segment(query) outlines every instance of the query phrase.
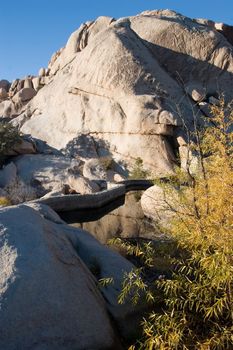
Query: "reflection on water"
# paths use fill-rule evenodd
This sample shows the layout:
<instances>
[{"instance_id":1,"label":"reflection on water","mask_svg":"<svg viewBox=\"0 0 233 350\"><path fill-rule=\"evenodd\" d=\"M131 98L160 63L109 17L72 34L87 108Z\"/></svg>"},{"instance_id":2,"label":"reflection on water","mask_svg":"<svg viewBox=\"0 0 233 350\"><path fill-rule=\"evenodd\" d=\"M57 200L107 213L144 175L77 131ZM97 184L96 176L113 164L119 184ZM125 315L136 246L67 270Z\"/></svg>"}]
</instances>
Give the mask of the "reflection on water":
<instances>
[{"instance_id":1,"label":"reflection on water","mask_svg":"<svg viewBox=\"0 0 233 350\"><path fill-rule=\"evenodd\" d=\"M160 236L153 223L148 219L144 215L140 203L140 192L129 192L125 197L125 203L118 208L105 215L99 219L95 221L85 222L80 222L72 224L71 226L80 227L94 235L100 242L105 243L110 239L114 237L132 238L133 237L156 238Z\"/></svg>"}]
</instances>

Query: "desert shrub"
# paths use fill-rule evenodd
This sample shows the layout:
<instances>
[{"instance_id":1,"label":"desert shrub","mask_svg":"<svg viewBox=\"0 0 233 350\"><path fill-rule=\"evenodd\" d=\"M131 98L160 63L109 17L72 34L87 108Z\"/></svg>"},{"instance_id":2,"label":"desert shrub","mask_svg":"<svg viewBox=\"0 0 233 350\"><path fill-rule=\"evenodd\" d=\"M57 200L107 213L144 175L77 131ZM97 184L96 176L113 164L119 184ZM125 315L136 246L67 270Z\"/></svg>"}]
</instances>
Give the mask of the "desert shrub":
<instances>
[{"instance_id":1,"label":"desert shrub","mask_svg":"<svg viewBox=\"0 0 233 350\"><path fill-rule=\"evenodd\" d=\"M36 190L33 187L26 184L22 181L23 180L18 179L14 182L13 182L3 189L7 192L10 202L13 204L17 204L32 200L38 198Z\"/></svg>"},{"instance_id":2,"label":"desert shrub","mask_svg":"<svg viewBox=\"0 0 233 350\"><path fill-rule=\"evenodd\" d=\"M111 169L113 164L113 160L111 156L104 156L100 158L99 159L100 163L106 171Z\"/></svg>"},{"instance_id":3,"label":"desert shrub","mask_svg":"<svg viewBox=\"0 0 233 350\"><path fill-rule=\"evenodd\" d=\"M199 160L199 171L193 175L188 168L186 173L177 172L175 184L179 197L179 206L171 200L168 204L176 213L169 226L169 233L177 247L177 254L171 258L170 273L148 282L144 276L145 268L141 268L126 278L120 298L121 303L130 292L131 288L138 288L138 292L134 294L133 299L140 297L141 291L147 295L147 299L156 302L161 301L163 306L161 312L154 311L143 322L143 339L130 349L187 350L228 350L233 349L233 208L233 112L221 101L220 105L212 107L212 117L208 122L208 126L201 131L195 130L196 143L195 150ZM135 252L145 260L145 266L152 266L157 251L143 248ZM172 184L162 184L164 191Z\"/></svg>"},{"instance_id":4,"label":"desert shrub","mask_svg":"<svg viewBox=\"0 0 233 350\"><path fill-rule=\"evenodd\" d=\"M18 129L16 128L10 124L9 123L0 121L0 155L4 155L14 146L21 141L20 135Z\"/></svg>"},{"instance_id":5,"label":"desert shrub","mask_svg":"<svg viewBox=\"0 0 233 350\"><path fill-rule=\"evenodd\" d=\"M2 207L11 205L11 201L6 197L2 197L1 195L0 200L0 208L2 205Z\"/></svg>"},{"instance_id":6,"label":"desert shrub","mask_svg":"<svg viewBox=\"0 0 233 350\"><path fill-rule=\"evenodd\" d=\"M136 157L135 163L130 173L130 174L129 178L134 179L143 179L147 178L150 174L150 172L149 171L144 169L143 166L143 161L139 156L137 159Z\"/></svg>"}]
</instances>

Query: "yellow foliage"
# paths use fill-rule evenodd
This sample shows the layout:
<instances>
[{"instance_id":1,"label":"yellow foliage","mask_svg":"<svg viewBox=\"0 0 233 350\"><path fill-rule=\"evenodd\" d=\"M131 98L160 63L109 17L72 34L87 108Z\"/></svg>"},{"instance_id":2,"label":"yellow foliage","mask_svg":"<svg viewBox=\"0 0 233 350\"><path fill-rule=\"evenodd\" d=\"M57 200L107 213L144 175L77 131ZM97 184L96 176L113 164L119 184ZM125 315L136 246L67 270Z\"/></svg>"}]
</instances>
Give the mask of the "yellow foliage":
<instances>
[{"instance_id":1,"label":"yellow foliage","mask_svg":"<svg viewBox=\"0 0 233 350\"><path fill-rule=\"evenodd\" d=\"M11 205L11 204L10 200L6 197L0 197L0 206L7 206Z\"/></svg>"},{"instance_id":2,"label":"yellow foliage","mask_svg":"<svg viewBox=\"0 0 233 350\"><path fill-rule=\"evenodd\" d=\"M164 307L163 313L153 313L143 323L144 339L138 343L137 349L160 350L228 350L233 349L233 111L221 101L219 106L212 106L212 117L208 122L208 126L203 131L195 130L196 146L192 149L198 156L200 167L196 174L192 174L188 168L186 175L178 171L175 183L179 199L175 198L177 211L169 227L169 233L176 243L180 253L173 262L172 277L164 277L155 281L156 290L152 289L154 298L162 292ZM170 191L172 183L163 185L164 190ZM134 281L134 287L138 284Z\"/></svg>"}]
</instances>

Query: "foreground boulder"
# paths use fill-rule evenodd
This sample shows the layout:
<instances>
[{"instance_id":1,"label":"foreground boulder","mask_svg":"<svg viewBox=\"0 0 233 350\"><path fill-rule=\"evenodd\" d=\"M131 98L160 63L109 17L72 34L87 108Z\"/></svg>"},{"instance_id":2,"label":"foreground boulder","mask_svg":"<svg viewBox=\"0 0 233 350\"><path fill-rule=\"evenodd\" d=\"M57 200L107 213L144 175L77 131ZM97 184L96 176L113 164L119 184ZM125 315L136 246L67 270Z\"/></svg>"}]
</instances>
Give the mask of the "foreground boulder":
<instances>
[{"instance_id":1,"label":"foreground boulder","mask_svg":"<svg viewBox=\"0 0 233 350\"><path fill-rule=\"evenodd\" d=\"M113 349L118 350L122 348L117 340L107 312L104 300L96 286L95 280L78 255L72 243L74 233L69 235L69 230L65 231L65 226L56 214L47 208L40 207L36 210L24 205L0 210L0 322L0 348L6 350L32 349L61 350L96 350Z\"/></svg>"}]
</instances>

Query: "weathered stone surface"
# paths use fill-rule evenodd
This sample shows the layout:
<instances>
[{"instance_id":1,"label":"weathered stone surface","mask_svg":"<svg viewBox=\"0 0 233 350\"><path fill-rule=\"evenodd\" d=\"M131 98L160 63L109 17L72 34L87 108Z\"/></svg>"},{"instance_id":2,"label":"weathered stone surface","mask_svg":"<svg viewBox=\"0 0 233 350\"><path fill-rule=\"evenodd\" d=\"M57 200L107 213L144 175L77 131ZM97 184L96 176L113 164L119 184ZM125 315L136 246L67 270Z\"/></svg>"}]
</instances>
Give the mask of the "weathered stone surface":
<instances>
[{"instance_id":1,"label":"weathered stone surface","mask_svg":"<svg viewBox=\"0 0 233 350\"><path fill-rule=\"evenodd\" d=\"M0 117L8 117L6 118L13 116L16 112L15 107L12 101L9 100L5 100L0 103Z\"/></svg>"},{"instance_id":2,"label":"weathered stone surface","mask_svg":"<svg viewBox=\"0 0 233 350\"><path fill-rule=\"evenodd\" d=\"M39 196L40 198L40 192L35 188L21 180L20 178L16 177L13 181L9 182L9 183L4 189L7 193L7 195L11 203L15 205L18 204L37 199Z\"/></svg>"},{"instance_id":3,"label":"weathered stone surface","mask_svg":"<svg viewBox=\"0 0 233 350\"><path fill-rule=\"evenodd\" d=\"M233 65L232 46L222 35L209 25L202 24L169 10L163 11L146 11L137 16L121 19L117 21L107 17L102 17L93 22L86 23L73 33L64 49L56 53L49 66L53 80L42 88L27 106L29 118L23 120L22 131L47 141L50 145L59 149L64 148L78 135L84 134L103 142L103 149L111 153L114 159L122 164L133 164L137 157L143 158L145 167L158 175L172 172L175 158L171 140L177 128L182 127L182 119L190 130L193 126L193 115L199 113L196 103L208 96L224 92L226 100L232 100L233 82ZM194 102L186 94L186 86L195 86L190 93ZM127 61L127 70L124 68Z\"/></svg>"},{"instance_id":4,"label":"weathered stone surface","mask_svg":"<svg viewBox=\"0 0 233 350\"><path fill-rule=\"evenodd\" d=\"M23 89L19 90L17 94L12 98L13 102L18 103L26 102L33 98L36 94L36 91L32 88L21 88Z\"/></svg>"},{"instance_id":5,"label":"weathered stone surface","mask_svg":"<svg viewBox=\"0 0 233 350\"><path fill-rule=\"evenodd\" d=\"M100 191L100 189L98 185L92 181L89 180L89 179L82 176L69 175L67 181L67 182L71 189L75 190L75 192L82 194L94 193Z\"/></svg>"},{"instance_id":6,"label":"weathered stone surface","mask_svg":"<svg viewBox=\"0 0 233 350\"><path fill-rule=\"evenodd\" d=\"M233 62L232 47L221 34L209 27L205 27L186 17L179 14L173 13L172 18L163 11L159 15L152 12L143 17L139 16L132 17L131 26L134 31L143 39L145 44L150 48L159 62L170 75L182 83L186 85L190 83L197 82L205 88L208 95L214 92L222 92L226 93L226 98L232 99L232 93L228 90L232 83Z\"/></svg>"},{"instance_id":7,"label":"weathered stone surface","mask_svg":"<svg viewBox=\"0 0 233 350\"><path fill-rule=\"evenodd\" d=\"M86 161L83 167L83 175L91 180L102 180L107 178L107 170L103 163L102 163L100 159L91 159Z\"/></svg>"},{"instance_id":8,"label":"weathered stone surface","mask_svg":"<svg viewBox=\"0 0 233 350\"><path fill-rule=\"evenodd\" d=\"M58 191L57 186L63 185L67 182L69 174L68 170L74 167L79 165L79 162L73 159L66 158L62 156L36 154L34 155L28 155L20 156L14 160L14 162L17 168L18 176L25 184L29 185L34 182L35 182L44 189L44 193L56 190L56 192Z\"/></svg>"},{"instance_id":9,"label":"weathered stone surface","mask_svg":"<svg viewBox=\"0 0 233 350\"><path fill-rule=\"evenodd\" d=\"M81 159L96 158L98 158L98 156L95 143L93 137L92 137L88 135L79 135L79 136L75 138L68 143L63 151L67 156L73 157L77 157Z\"/></svg>"},{"instance_id":10,"label":"weathered stone surface","mask_svg":"<svg viewBox=\"0 0 233 350\"><path fill-rule=\"evenodd\" d=\"M151 218L157 222L161 227L168 227L170 220L174 217L175 213L174 209L178 210L178 204L179 202L175 191L171 188L166 191L161 187L156 184L148 189L144 192L141 198L141 206L144 213L147 217Z\"/></svg>"},{"instance_id":11,"label":"weathered stone surface","mask_svg":"<svg viewBox=\"0 0 233 350\"><path fill-rule=\"evenodd\" d=\"M33 88L32 83L32 79L30 78L26 78L24 82L24 88Z\"/></svg>"},{"instance_id":12,"label":"weathered stone surface","mask_svg":"<svg viewBox=\"0 0 233 350\"><path fill-rule=\"evenodd\" d=\"M46 71L45 68L40 68L38 74L39 77L42 77L46 75Z\"/></svg>"},{"instance_id":13,"label":"weathered stone surface","mask_svg":"<svg viewBox=\"0 0 233 350\"><path fill-rule=\"evenodd\" d=\"M205 89L197 84L194 83L187 86L186 85L186 90L187 92L190 96L195 102L199 102L203 101L206 97L206 93Z\"/></svg>"},{"instance_id":14,"label":"weathered stone surface","mask_svg":"<svg viewBox=\"0 0 233 350\"><path fill-rule=\"evenodd\" d=\"M231 45L233 45L233 26L228 25L223 23L215 23L215 29L217 30L224 35L227 40L228 40Z\"/></svg>"},{"instance_id":15,"label":"weathered stone surface","mask_svg":"<svg viewBox=\"0 0 233 350\"><path fill-rule=\"evenodd\" d=\"M38 77L36 77L32 79L32 83L34 90L38 91L41 86L40 85L40 78Z\"/></svg>"},{"instance_id":16,"label":"weathered stone surface","mask_svg":"<svg viewBox=\"0 0 233 350\"><path fill-rule=\"evenodd\" d=\"M128 338L131 334L135 332L135 328L139 319L135 319L138 314L142 314L143 308L146 306L139 302L137 306L133 305L131 300L126 299L124 304L120 305L118 302L118 297L122 287L122 282L124 279L125 273L129 273L135 266L112 250L102 245L90 234L84 231L80 230L78 235L73 228L67 226L67 231L72 242L78 249L78 254L87 266L98 279L107 278L113 278L113 283L101 289L101 291L106 301L106 305L111 315L116 323L121 334Z\"/></svg>"},{"instance_id":17,"label":"weathered stone surface","mask_svg":"<svg viewBox=\"0 0 233 350\"><path fill-rule=\"evenodd\" d=\"M116 338L107 313L104 300L97 288L94 279L77 254L77 249L82 251L83 245L75 238L79 235L79 231L72 229L72 234L55 216L51 215L48 208L41 209L40 213L27 206L19 206L0 210L0 263L1 267L0 276L0 348L6 350L30 349L69 350L81 350L86 349L95 350L119 350L121 346Z\"/></svg>"},{"instance_id":18,"label":"weathered stone surface","mask_svg":"<svg viewBox=\"0 0 233 350\"><path fill-rule=\"evenodd\" d=\"M4 187L3 188L14 182L15 182L17 175L17 169L14 163L12 162L7 165L1 170L0 171L0 187Z\"/></svg>"}]
</instances>

